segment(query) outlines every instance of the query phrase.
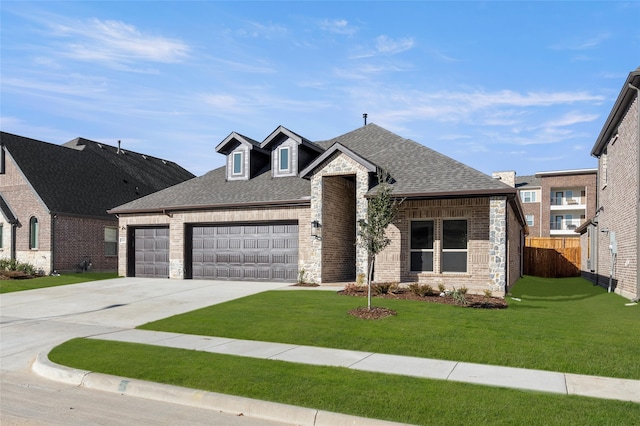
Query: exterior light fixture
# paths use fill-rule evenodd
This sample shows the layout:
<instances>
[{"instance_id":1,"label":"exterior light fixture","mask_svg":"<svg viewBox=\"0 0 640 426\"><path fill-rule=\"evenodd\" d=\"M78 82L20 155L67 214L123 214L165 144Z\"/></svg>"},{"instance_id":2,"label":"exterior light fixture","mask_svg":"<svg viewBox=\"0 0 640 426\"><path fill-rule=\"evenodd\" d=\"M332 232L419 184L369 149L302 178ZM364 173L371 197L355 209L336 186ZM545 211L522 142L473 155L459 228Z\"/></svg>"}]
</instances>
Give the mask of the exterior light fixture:
<instances>
[{"instance_id":1,"label":"exterior light fixture","mask_svg":"<svg viewBox=\"0 0 640 426\"><path fill-rule=\"evenodd\" d=\"M311 235L317 239L320 239L321 237L321 232L320 228L321 226L319 222L320 221L315 220L311 222Z\"/></svg>"}]
</instances>

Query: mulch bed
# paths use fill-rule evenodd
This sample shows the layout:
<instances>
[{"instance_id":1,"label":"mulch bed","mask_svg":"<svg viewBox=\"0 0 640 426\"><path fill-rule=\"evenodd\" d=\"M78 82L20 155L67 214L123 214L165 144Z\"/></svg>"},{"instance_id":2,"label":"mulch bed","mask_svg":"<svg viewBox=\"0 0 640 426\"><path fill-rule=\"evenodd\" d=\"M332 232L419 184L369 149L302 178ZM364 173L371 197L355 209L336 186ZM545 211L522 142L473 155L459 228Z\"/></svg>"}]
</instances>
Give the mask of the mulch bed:
<instances>
[{"instance_id":1,"label":"mulch bed","mask_svg":"<svg viewBox=\"0 0 640 426\"><path fill-rule=\"evenodd\" d=\"M376 294L372 292L372 298L416 300L426 302L453 305L469 308L488 309L503 309L509 307L505 299L494 297L488 297L483 295L469 294L465 295L466 304L462 304L456 300L449 294L442 296L435 294L424 296L420 296L413 293L407 289L402 288L389 293L383 294ZM349 311L349 314L364 319L377 319L397 314L393 311L385 308L376 307L372 307L370 311L367 307L360 307ZM367 297L367 286L358 287L352 286L348 286L337 293L347 296Z\"/></svg>"},{"instance_id":2,"label":"mulch bed","mask_svg":"<svg viewBox=\"0 0 640 426\"><path fill-rule=\"evenodd\" d=\"M26 279L35 278L36 276L28 274L22 271L0 271L0 280L5 280Z\"/></svg>"}]
</instances>

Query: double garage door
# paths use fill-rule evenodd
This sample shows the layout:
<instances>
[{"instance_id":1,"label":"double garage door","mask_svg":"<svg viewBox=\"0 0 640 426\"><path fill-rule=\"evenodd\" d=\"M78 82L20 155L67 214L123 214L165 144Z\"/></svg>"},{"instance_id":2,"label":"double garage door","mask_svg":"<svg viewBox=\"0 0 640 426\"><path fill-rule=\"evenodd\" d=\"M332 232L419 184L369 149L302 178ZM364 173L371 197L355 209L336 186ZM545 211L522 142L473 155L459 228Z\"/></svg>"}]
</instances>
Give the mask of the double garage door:
<instances>
[{"instance_id":1,"label":"double garage door","mask_svg":"<svg viewBox=\"0 0 640 426\"><path fill-rule=\"evenodd\" d=\"M260 224L244 224L205 226L193 226L192 231L192 278L197 279L287 281L292 282L297 279L298 259L298 225L294 223L262 223Z\"/></svg>"},{"instance_id":2,"label":"double garage door","mask_svg":"<svg viewBox=\"0 0 640 426\"><path fill-rule=\"evenodd\" d=\"M197 279L273 281L296 282L298 266L298 224L294 223L271 222L255 224L234 224L191 226L186 235L185 259L187 276ZM139 277L169 277L169 228L156 228L139 228L135 230L135 275Z\"/></svg>"}]
</instances>

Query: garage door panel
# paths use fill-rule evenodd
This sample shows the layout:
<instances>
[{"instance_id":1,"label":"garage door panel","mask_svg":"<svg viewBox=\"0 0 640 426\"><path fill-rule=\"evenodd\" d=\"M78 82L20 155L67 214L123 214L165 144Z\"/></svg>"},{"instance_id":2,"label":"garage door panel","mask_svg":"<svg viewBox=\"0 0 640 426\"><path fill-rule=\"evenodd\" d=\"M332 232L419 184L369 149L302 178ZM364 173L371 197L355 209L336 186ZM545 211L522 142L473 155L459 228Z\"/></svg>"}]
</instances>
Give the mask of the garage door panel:
<instances>
[{"instance_id":1,"label":"garage door panel","mask_svg":"<svg viewBox=\"0 0 640 426\"><path fill-rule=\"evenodd\" d=\"M155 228L136 228L134 231L134 248L135 276L140 277L161 277L165 278L169 276L169 229L165 227L157 227Z\"/></svg>"},{"instance_id":2,"label":"garage door panel","mask_svg":"<svg viewBox=\"0 0 640 426\"><path fill-rule=\"evenodd\" d=\"M297 280L298 256L298 224L279 223L271 224L259 224L204 226L193 228L193 243L192 266L193 278L243 280L264 280L293 281Z\"/></svg>"}]
</instances>

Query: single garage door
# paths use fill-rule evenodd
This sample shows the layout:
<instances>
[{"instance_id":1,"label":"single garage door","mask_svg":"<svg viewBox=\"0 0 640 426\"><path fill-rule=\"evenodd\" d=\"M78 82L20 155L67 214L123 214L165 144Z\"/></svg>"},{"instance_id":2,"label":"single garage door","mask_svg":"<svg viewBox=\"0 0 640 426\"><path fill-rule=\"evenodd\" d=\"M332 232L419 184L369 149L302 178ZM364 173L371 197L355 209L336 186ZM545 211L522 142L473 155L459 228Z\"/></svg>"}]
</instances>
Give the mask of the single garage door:
<instances>
[{"instance_id":1,"label":"single garage door","mask_svg":"<svg viewBox=\"0 0 640 426\"><path fill-rule=\"evenodd\" d=\"M192 275L194 279L245 280L280 281L295 282L297 278L298 262L298 223L263 223L261 224L242 224L206 226L193 226L192 231Z\"/></svg>"},{"instance_id":2,"label":"single garage door","mask_svg":"<svg viewBox=\"0 0 640 426\"><path fill-rule=\"evenodd\" d=\"M167 278L169 275L169 228L165 227L155 227L153 228L136 228L134 232L135 256L135 277L155 277Z\"/></svg>"}]
</instances>

